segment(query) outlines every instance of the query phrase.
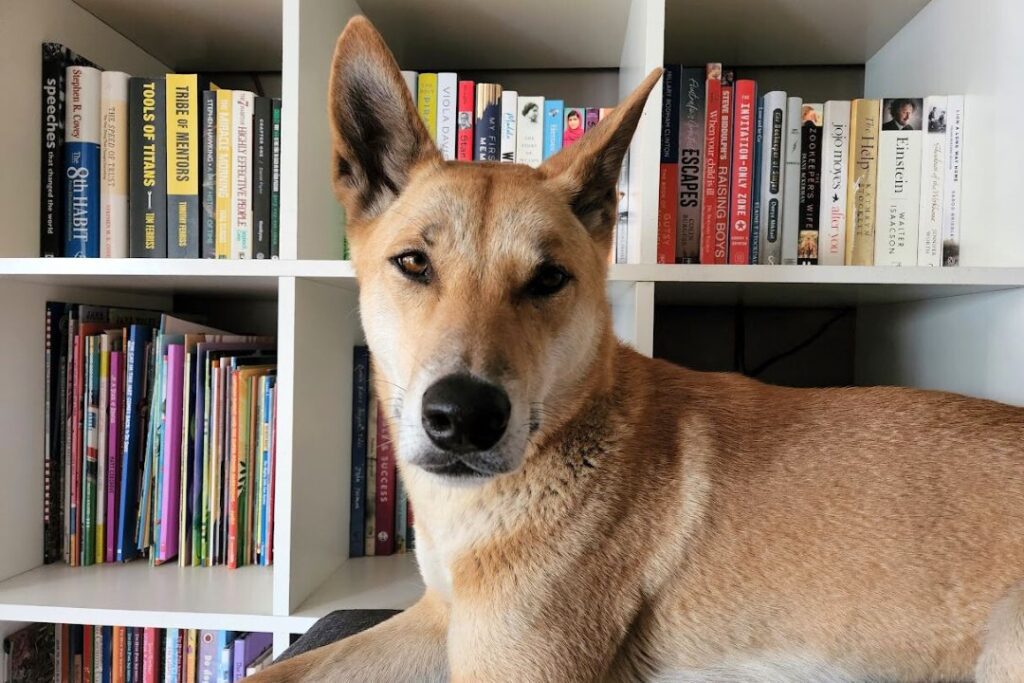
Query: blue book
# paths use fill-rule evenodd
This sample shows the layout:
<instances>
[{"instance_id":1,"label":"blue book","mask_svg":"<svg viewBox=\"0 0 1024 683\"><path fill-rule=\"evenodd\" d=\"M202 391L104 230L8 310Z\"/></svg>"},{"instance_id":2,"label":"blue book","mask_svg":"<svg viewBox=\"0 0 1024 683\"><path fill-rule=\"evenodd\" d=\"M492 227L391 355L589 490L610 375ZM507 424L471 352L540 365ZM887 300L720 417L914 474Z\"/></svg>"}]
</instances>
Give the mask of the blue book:
<instances>
[{"instance_id":1,"label":"blue book","mask_svg":"<svg viewBox=\"0 0 1024 683\"><path fill-rule=\"evenodd\" d=\"M543 146L543 158L546 159L561 150L563 138L563 122L564 102L560 100L546 100L544 104L545 108Z\"/></svg>"},{"instance_id":2,"label":"blue book","mask_svg":"<svg viewBox=\"0 0 1024 683\"><path fill-rule=\"evenodd\" d=\"M65 91L65 134L64 155L65 257L99 257L100 189L100 118L101 72L93 67L73 65L66 68Z\"/></svg>"},{"instance_id":3,"label":"blue book","mask_svg":"<svg viewBox=\"0 0 1024 683\"><path fill-rule=\"evenodd\" d=\"M367 346L358 346L354 348L353 371L351 478L350 531L349 557L362 557L365 553L365 516L366 482L369 400L369 377L370 365L369 352Z\"/></svg>"},{"instance_id":4,"label":"blue book","mask_svg":"<svg viewBox=\"0 0 1024 683\"><path fill-rule=\"evenodd\" d=\"M271 460L271 448L274 428L273 413L273 390L276 384L276 377L272 374L262 378L264 389L262 398L263 408L263 416L262 429L266 437L261 455L261 507L260 514L261 522L260 526L259 563L263 565L269 565L271 537L269 528L270 514L270 482L273 475L273 464Z\"/></svg>"},{"instance_id":5,"label":"blue book","mask_svg":"<svg viewBox=\"0 0 1024 683\"><path fill-rule=\"evenodd\" d=\"M137 547L134 541L134 523L136 518L138 485L137 477L144 402L143 386L146 370L146 349L151 337L151 330L148 326L134 324L130 326L126 356L125 405L125 415L123 428L122 463L119 513L118 518L117 547L116 560L125 562L137 557Z\"/></svg>"},{"instance_id":6,"label":"blue book","mask_svg":"<svg viewBox=\"0 0 1024 683\"><path fill-rule=\"evenodd\" d=\"M179 683L178 669L177 665L178 659L178 650L180 646L179 629L169 627L166 631L164 672L164 683Z\"/></svg>"},{"instance_id":7,"label":"blue book","mask_svg":"<svg viewBox=\"0 0 1024 683\"><path fill-rule=\"evenodd\" d=\"M760 252L761 196L760 188L762 171L761 167L762 161L764 96L757 98L756 125L751 193L752 201L749 255L749 264L758 264Z\"/></svg>"},{"instance_id":8,"label":"blue book","mask_svg":"<svg viewBox=\"0 0 1024 683\"><path fill-rule=\"evenodd\" d=\"M102 626L102 659L103 663L102 674L102 683L111 683L113 671L113 654L112 650L113 630L113 626Z\"/></svg>"},{"instance_id":9,"label":"blue book","mask_svg":"<svg viewBox=\"0 0 1024 683\"><path fill-rule=\"evenodd\" d=\"M476 106L474 132L475 138L475 160L480 161L498 161L500 152L499 139L501 99L501 85L489 83L478 83L476 87Z\"/></svg>"}]
</instances>

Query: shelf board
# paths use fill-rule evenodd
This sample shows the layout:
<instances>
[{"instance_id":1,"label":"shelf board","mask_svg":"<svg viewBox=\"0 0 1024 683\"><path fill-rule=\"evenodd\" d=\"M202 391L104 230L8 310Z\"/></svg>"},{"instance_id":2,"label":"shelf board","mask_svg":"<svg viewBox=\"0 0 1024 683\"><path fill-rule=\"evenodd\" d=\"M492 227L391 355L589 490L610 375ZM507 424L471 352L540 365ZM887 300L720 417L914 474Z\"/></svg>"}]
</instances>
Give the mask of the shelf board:
<instances>
[{"instance_id":1,"label":"shelf board","mask_svg":"<svg viewBox=\"0 0 1024 683\"><path fill-rule=\"evenodd\" d=\"M272 631L281 621L271 615L272 567L248 567L232 570L222 567L181 568L175 565L151 566L145 560L124 564L109 564L73 568L61 563L45 565L0 582L0 621L15 621L242 630Z\"/></svg>"}]
</instances>

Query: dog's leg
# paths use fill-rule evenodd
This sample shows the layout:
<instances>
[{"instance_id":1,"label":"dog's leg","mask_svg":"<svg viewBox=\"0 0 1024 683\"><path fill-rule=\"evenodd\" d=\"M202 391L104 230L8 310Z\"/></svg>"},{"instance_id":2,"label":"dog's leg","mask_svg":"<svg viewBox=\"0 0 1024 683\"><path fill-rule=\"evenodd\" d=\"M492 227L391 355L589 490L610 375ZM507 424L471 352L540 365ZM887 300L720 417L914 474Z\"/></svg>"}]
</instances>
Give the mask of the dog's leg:
<instances>
[{"instance_id":1,"label":"dog's leg","mask_svg":"<svg viewBox=\"0 0 1024 683\"><path fill-rule=\"evenodd\" d=\"M252 677L245 679L247 683L349 683L401 682L416 683L439 682L448 680L446 641L449 606L430 589L418 602L407 610L368 630L345 639L281 662Z\"/></svg>"},{"instance_id":2,"label":"dog's leg","mask_svg":"<svg viewBox=\"0 0 1024 683\"><path fill-rule=\"evenodd\" d=\"M991 614L983 643L982 653L976 665L976 683L1012 683L1024 681L1024 582L1015 586L995 606Z\"/></svg>"}]
</instances>

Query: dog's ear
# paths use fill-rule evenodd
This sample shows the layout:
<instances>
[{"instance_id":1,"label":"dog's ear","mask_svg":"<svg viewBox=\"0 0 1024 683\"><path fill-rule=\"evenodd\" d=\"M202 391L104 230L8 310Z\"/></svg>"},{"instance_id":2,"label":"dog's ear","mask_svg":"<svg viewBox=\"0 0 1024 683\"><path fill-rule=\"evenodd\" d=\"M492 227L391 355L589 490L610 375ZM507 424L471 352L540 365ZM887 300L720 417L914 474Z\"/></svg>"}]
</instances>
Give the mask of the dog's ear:
<instances>
[{"instance_id":1,"label":"dog's ear","mask_svg":"<svg viewBox=\"0 0 1024 683\"><path fill-rule=\"evenodd\" d=\"M345 208L350 222L371 219L385 209L403 189L413 168L418 164L440 159L440 154L422 123L395 59L378 32L365 17L357 16L350 20L338 39L334 54L330 79L328 108L333 140L333 183L335 194Z\"/></svg>"},{"instance_id":2,"label":"dog's ear","mask_svg":"<svg viewBox=\"0 0 1024 683\"><path fill-rule=\"evenodd\" d=\"M650 92L659 79L662 71L659 67L653 70L619 106L578 141L545 161L539 169L566 199L574 213L595 239L603 240L609 237L616 221L618 201L616 186L623 160Z\"/></svg>"}]
</instances>

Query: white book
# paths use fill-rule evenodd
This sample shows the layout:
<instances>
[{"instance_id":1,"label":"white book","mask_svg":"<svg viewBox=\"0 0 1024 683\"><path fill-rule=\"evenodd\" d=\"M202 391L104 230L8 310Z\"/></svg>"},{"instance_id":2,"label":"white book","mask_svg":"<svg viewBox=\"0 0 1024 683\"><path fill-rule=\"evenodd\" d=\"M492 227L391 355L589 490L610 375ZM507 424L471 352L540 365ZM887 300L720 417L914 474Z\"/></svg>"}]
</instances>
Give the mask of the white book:
<instances>
[{"instance_id":1,"label":"white book","mask_svg":"<svg viewBox=\"0 0 1024 683\"><path fill-rule=\"evenodd\" d=\"M823 119L823 145L821 166L822 176L820 190L818 265L845 265L846 210L851 106L850 101L829 101L824 104Z\"/></svg>"},{"instance_id":2,"label":"white book","mask_svg":"<svg viewBox=\"0 0 1024 683\"><path fill-rule=\"evenodd\" d=\"M107 71L101 74L101 118L100 171L101 175L100 194L100 257L127 258L128 254L128 113L127 103L129 75L123 72Z\"/></svg>"},{"instance_id":3,"label":"white book","mask_svg":"<svg viewBox=\"0 0 1024 683\"><path fill-rule=\"evenodd\" d=\"M500 161L504 163L516 163L517 131L517 115L518 95L516 91L503 90L501 95L500 124L499 138L500 142Z\"/></svg>"},{"instance_id":4,"label":"white book","mask_svg":"<svg viewBox=\"0 0 1024 683\"><path fill-rule=\"evenodd\" d=\"M800 223L800 175L801 130L803 101L801 97L788 97L787 102L785 149L785 167L783 185L781 245L781 263L785 265L797 265L799 227Z\"/></svg>"},{"instance_id":5,"label":"white book","mask_svg":"<svg viewBox=\"0 0 1024 683\"><path fill-rule=\"evenodd\" d=\"M943 96L925 97L923 113L923 138L921 160L921 197L919 211L918 255L917 264L921 266L941 266L942 262L941 240L945 191L945 180L947 144L947 98Z\"/></svg>"},{"instance_id":6,"label":"white book","mask_svg":"<svg viewBox=\"0 0 1024 683\"><path fill-rule=\"evenodd\" d=\"M630 153L627 149L620 172L618 187L619 198L617 222L614 231L615 255L614 262L618 264L628 264L629 228L629 175Z\"/></svg>"},{"instance_id":7,"label":"white book","mask_svg":"<svg viewBox=\"0 0 1024 683\"><path fill-rule=\"evenodd\" d=\"M418 71L402 70L401 74L412 97L413 103L417 104L417 89Z\"/></svg>"},{"instance_id":8,"label":"white book","mask_svg":"<svg viewBox=\"0 0 1024 683\"><path fill-rule=\"evenodd\" d=\"M536 167L540 165L543 159L544 98L540 96L519 96L517 100L516 151L515 156L517 162Z\"/></svg>"},{"instance_id":9,"label":"white book","mask_svg":"<svg viewBox=\"0 0 1024 683\"><path fill-rule=\"evenodd\" d=\"M789 114L787 93L783 91L770 91L764 94L761 125L762 131L761 145L760 190L760 210L758 246L758 262L763 264L779 265L782 254L782 223L784 207L784 194L788 180L786 176L788 125Z\"/></svg>"},{"instance_id":10,"label":"white book","mask_svg":"<svg viewBox=\"0 0 1024 683\"><path fill-rule=\"evenodd\" d=\"M920 187L922 134L921 129L923 101L919 98L893 98L882 100L882 124L879 140L877 186L875 217L875 266L912 266L917 264L918 222L920 203Z\"/></svg>"},{"instance_id":11,"label":"white book","mask_svg":"<svg viewBox=\"0 0 1024 683\"><path fill-rule=\"evenodd\" d=\"M437 133L436 142L445 160L456 160L457 119L458 74L452 72L442 72L437 74Z\"/></svg>"},{"instance_id":12,"label":"white book","mask_svg":"<svg viewBox=\"0 0 1024 683\"><path fill-rule=\"evenodd\" d=\"M252 170L252 122L254 94L246 91L233 91L232 107L231 198L230 204L231 238L231 258L242 259L252 258L252 213L251 192Z\"/></svg>"},{"instance_id":13,"label":"white book","mask_svg":"<svg viewBox=\"0 0 1024 683\"><path fill-rule=\"evenodd\" d=\"M957 266L960 262L961 226L961 210L963 135L964 127L964 99L962 95L950 95L947 100L947 126L948 148L945 178L945 197L943 215L942 244L942 266Z\"/></svg>"}]
</instances>

